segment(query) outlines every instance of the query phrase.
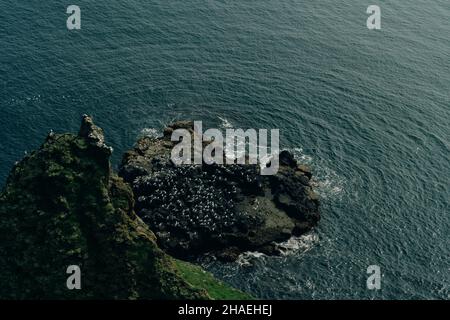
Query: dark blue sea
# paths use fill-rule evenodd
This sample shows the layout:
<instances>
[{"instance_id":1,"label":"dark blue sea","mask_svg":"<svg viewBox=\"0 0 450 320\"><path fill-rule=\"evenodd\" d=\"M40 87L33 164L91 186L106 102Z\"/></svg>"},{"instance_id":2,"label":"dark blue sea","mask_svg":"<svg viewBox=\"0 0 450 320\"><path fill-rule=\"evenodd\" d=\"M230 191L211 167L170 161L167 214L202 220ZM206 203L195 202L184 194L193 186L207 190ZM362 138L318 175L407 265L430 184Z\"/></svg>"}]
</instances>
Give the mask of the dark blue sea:
<instances>
[{"instance_id":1,"label":"dark blue sea","mask_svg":"<svg viewBox=\"0 0 450 320\"><path fill-rule=\"evenodd\" d=\"M177 119L202 120L208 127L280 128L282 146L293 151L298 159L313 168L316 187L322 198L322 219L316 231L284 244L288 249L284 257L267 257L249 253L238 262L224 265L209 259L201 260L202 264L220 278L261 298L300 299L450 299L450 4L448 0L414 1L250 0L181 0L69 1L1 0L0 6L0 184L4 185L9 170L26 152L37 148L51 129L57 132L78 131L81 113L91 114L106 133L108 143L114 147L113 165L118 166L122 153L142 134L151 134ZM66 27L66 9L71 3L81 7L81 30L68 31ZM382 30L368 30L366 8L377 3L382 11ZM368 265L381 266L381 290L367 290Z\"/></svg>"}]
</instances>

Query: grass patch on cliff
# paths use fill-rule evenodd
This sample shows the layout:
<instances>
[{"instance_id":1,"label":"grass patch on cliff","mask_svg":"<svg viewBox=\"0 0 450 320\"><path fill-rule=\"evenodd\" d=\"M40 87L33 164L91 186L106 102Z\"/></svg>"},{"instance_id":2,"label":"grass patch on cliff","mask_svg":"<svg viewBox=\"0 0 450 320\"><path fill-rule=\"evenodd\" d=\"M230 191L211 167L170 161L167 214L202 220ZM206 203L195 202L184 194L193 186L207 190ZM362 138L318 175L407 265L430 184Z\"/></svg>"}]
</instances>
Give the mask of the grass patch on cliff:
<instances>
[{"instance_id":1,"label":"grass patch on cliff","mask_svg":"<svg viewBox=\"0 0 450 320\"><path fill-rule=\"evenodd\" d=\"M174 259L176 266L179 271L182 278L190 284L195 287L201 288L206 290L211 298L215 300L251 300L255 298L226 284L221 281L217 280L212 274L204 270L200 267L180 260Z\"/></svg>"}]
</instances>

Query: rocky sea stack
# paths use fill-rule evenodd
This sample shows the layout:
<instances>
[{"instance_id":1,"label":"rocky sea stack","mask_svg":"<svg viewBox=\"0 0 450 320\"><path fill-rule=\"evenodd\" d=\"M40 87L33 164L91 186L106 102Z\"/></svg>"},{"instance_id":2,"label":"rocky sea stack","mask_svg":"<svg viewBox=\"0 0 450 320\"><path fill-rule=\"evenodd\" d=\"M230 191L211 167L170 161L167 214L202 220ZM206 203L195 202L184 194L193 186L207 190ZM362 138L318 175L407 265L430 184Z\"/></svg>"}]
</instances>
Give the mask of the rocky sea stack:
<instances>
[{"instance_id":1,"label":"rocky sea stack","mask_svg":"<svg viewBox=\"0 0 450 320\"><path fill-rule=\"evenodd\" d=\"M105 145L103 131L95 125L90 117L84 115L79 135L50 133L44 144L15 165L0 196L0 299L195 299L226 298L241 299L248 296L220 282L198 267L174 259L159 249L155 236L146 224L135 214L133 193L130 187L111 170L109 159L112 149ZM81 268L81 290L70 290L66 287L67 269L72 264Z\"/></svg>"},{"instance_id":2,"label":"rocky sea stack","mask_svg":"<svg viewBox=\"0 0 450 320\"><path fill-rule=\"evenodd\" d=\"M138 140L134 148L125 153L119 173L132 187L136 199L135 210L156 234L160 247L175 257L188 258L207 253L213 254L220 259L231 261L236 259L240 253L250 250L271 254L279 254L278 243L288 239L293 235L300 235L310 230L316 225L320 218L318 197L314 192L311 185L312 174L308 167L298 164L291 153L283 151L279 154L280 166L278 173L272 176L261 176L259 165L216 164L188 165L175 165L171 160L171 151L175 143L170 140L173 131L180 128L185 129L195 135L193 122L181 121L168 126L160 138L144 137Z\"/></svg>"}]
</instances>

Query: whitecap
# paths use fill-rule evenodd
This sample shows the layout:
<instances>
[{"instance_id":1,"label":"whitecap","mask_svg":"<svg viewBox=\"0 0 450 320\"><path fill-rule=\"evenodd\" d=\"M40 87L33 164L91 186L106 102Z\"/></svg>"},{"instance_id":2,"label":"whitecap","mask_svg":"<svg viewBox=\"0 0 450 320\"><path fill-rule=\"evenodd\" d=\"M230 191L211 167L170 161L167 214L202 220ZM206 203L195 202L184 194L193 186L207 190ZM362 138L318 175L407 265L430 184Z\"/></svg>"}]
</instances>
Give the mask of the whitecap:
<instances>
[{"instance_id":1,"label":"whitecap","mask_svg":"<svg viewBox=\"0 0 450 320\"><path fill-rule=\"evenodd\" d=\"M305 164L310 166L314 166L313 177L311 183L315 190L319 195L322 199L331 198L335 198L341 196L344 190L345 180L337 174L334 170L330 168L322 161L318 161L311 156L304 152L303 148L298 147L294 148L288 149L294 156L298 163Z\"/></svg>"},{"instance_id":2,"label":"whitecap","mask_svg":"<svg viewBox=\"0 0 450 320\"><path fill-rule=\"evenodd\" d=\"M225 128L225 129L229 128L233 128L234 127L230 121L228 119L218 116L218 117L221 121L221 128Z\"/></svg>"},{"instance_id":3,"label":"whitecap","mask_svg":"<svg viewBox=\"0 0 450 320\"><path fill-rule=\"evenodd\" d=\"M236 261L237 264L242 267L247 267L252 266L255 259L260 259L266 256L266 255L260 252L255 252L257 251L251 252L250 250L239 255L238 259Z\"/></svg>"},{"instance_id":4,"label":"whitecap","mask_svg":"<svg viewBox=\"0 0 450 320\"><path fill-rule=\"evenodd\" d=\"M286 256L294 254L303 253L308 251L312 249L319 240L319 236L315 232L311 232L300 236L294 236L286 241L276 245L277 249L280 251L281 255Z\"/></svg>"},{"instance_id":5,"label":"whitecap","mask_svg":"<svg viewBox=\"0 0 450 320\"><path fill-rule=\"evenodd\" d=\"M275 245L281 256L287 256L306 252L310 250L318 243L319 239L318 234L313 231L312 232L299 236L293 236L289 239L284 242L276 244ZM255 251L248 251L240 254L236 262L240 267L249 267L254 264L255 260L259 260L263 259L267 257L267 255L263 253Z\"/></svg>"},{"instance_id":6,"label":"whitecap","mask_svg":"<svg viewBox=\"0 0 450 320\"><path fill-rule=\"evenodd\" d=\"M154 128L145 128L141 130L140 135L142 137L158 138L162 136L159 130L158 130Z\"/></svg>"}]
</instances>

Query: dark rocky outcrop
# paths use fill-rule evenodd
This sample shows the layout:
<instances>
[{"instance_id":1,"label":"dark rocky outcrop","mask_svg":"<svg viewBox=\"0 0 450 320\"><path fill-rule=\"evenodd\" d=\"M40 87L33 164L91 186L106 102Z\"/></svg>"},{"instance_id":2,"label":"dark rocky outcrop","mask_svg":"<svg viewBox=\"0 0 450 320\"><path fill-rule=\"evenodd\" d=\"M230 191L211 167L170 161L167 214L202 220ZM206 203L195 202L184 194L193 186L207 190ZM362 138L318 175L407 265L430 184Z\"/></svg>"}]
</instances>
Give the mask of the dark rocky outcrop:
<instances>
[{"instance_id":1,"label":"dark rocky outcrop","mask_svg":"<svg viewBox=\"0 0 450 320\"><path fill-rule=\"evenodd\" d=\"M133 194L129 186L110 169L109 157L112 149L106 146L102 130L94 125L90 117L84 115L79 135L51 133L41 147L27 156L14 167L0 196L0 299L207 299L216 297L207 288L211 285L221 298L240 298L249 297L216 280L210 275L204 278L202 269L175 260L158 248L155 236L145 223L135 214ZM66 286L66 270L69 265L77 265L81 268L82 290L68 290ZM199 285L189 281L193 278Z\"/></svg>"},{"instance_id":2,"label":"dark rocky outcrop","mask_svg":"<svg viewBox=\"0 0 450 320\"><path fill-rule=\"evenodd\" d=\"M173 131L178 128L188 129L194 136L193 123L188 121L174 123L165 129L163 137L159 138L144 137L138 140L134 148L125 153L119 173L125 180L132 185L136 200L135 210L157 235L159 245L170 254L179 257L189 257L209 252L224 260L235 260L240 252L248 250L256 250L271 254L277 254L275 243L286 240L293 235L300 235L315 226L320 218L319 211L319 199L312 189L310 182L312 176L309 168L303 165L298 165L292 154L287 151L282 151L279 156L280 166L279 172L273 176L261 176L257 165L206 165L174 165L170 158L171 151L175 143L170 140Z\"/></svg>"}]
</instances>

